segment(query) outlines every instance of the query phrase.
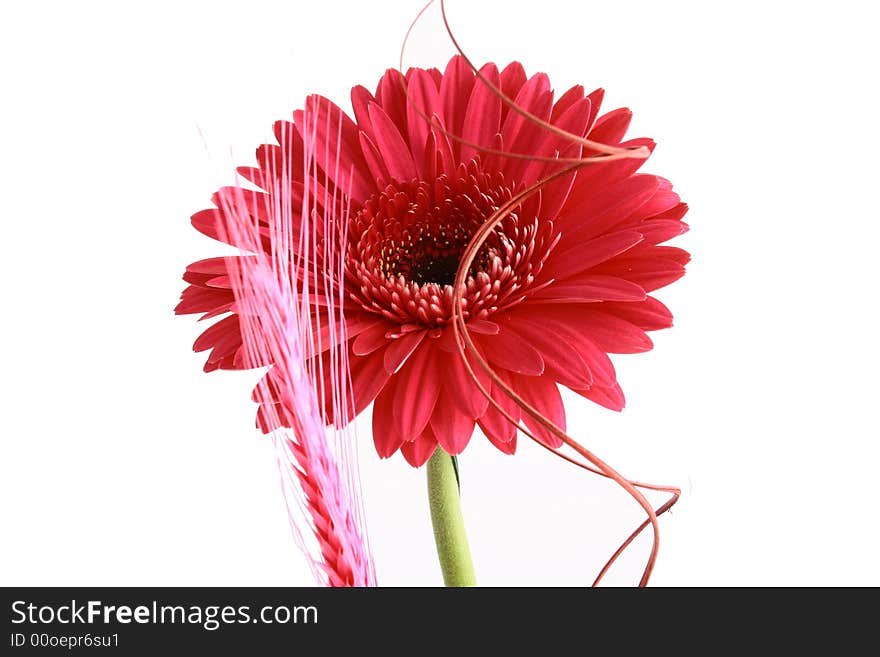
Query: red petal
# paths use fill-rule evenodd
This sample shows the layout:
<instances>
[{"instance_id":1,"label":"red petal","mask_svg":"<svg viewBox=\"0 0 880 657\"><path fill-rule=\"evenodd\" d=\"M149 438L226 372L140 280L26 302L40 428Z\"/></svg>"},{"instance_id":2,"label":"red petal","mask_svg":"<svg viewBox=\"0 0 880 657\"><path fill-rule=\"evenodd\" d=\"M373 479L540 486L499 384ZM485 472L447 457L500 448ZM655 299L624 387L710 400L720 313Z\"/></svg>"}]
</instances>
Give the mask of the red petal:
<instances>
[{"instance_id":1,"label":"red petal","mask_svg":"<svg viewBox=\"0 0 880 657\"><path fill-rule=\"evenodd\" d=\"M504 327L496 336L479 336L479 343L490 363L512 372L530 375L541 375L544 370L544 363L540 353L515 333Z\"/></svg>"},{"instance_id":2,"label":"red petal","mask_svg":"<svg viewBox=\"0 0 880 657\"><path fill-rule=\"evenodd\" d=\"M514 61L507 65L500 73L501 91L507 98L512 100L516 98L518 93L527 80L527 76L521 63ZM511 110L507 103L502 103L502 126L506 119L506 117Z\"/></svg>"},{"instance_id":3,"label":"red petal","mask_svg":"<svg viewBox=\"0 0 880 657\"><path fill-rule=\"evenodd\" d=\"M582 319L582 314L576 311L584 306L542 306L534 307L526 305L519 307L511 316L510 321L515 323L517 327L532 327L533 331L548 331L558 335L563 343L576 353L589 371L594 385L611 385L615 380L615 370L605 351L593 340Z\"/></svg>"},{"instance_id":4,"label":"red petal","mask_svg":"<svg viewBox=\"0 0 880 657\"><path fill-rule=\"evenodd\" d=\"M591 103L591 116L588 124L591 128L595 123L604 98L604 89L599 88L591 92L587 97Z\"/></svg>"},{"instance_id":5,"label":"red petal","mask_svg":"<svg viewBox=\"0 0 880 657\"><path fill-rule=\"evenodd\" d=\"M537 321L529 321L510 318L510 322L515 328L514 333L520 335L522 339L540 352L545 365L545 372L564 385L573 388L587 388L592 384L593 380L589 370L572 345L559 333L555 332L544 324ZM510 326L504 329L510 331Z\"/></svg>"},{"instance_id":6,"label":"red petal","mask_svg":"<svg viewBox=\"0 0 880 657\"><path fill-rule=\"evenodd\" d=\"M379 185L387 184L392 179L379 151L376 146L366 133L362 132L359 136L359 141L363 155L374 181Z\"/></svg>"},{"instance_id":7,"label":"red petal","mask_svg":"<svg viewBox=\"0 0 880 657\"><path fill-rule=\"evenodd\" d=\"M234 186L227 186L220 189L212 195L212 203L223 212L246 212L266 225L274 211L276 202L271 195L260 191L256 191Z\"/></svg>"},{"instance_id":8,"label":"red petal","mask_svg":"<svg viewBox=\"0 0 880 657\"><path fill-rule=\"evenodd\" d=\"M450 394L444 386L439 395L433 412L430 419L430 425L441 446L450 454L460 454L468 443L474 430L475 420L460 410L457 404L451 399Z\"/></svg>"},{"instance_id":9,"label":"red petal","mask_svg":"<svg viewBox=\"0 0 880 657\"><path fill-rule=\"evenodd\" d=\"M680 221L668 220L658 220L650 219L641 222L636 225L636 229L644 236L644 245L656 245L678 236L684 233L688 230L688 225Z\"/></svg>"},{"instance_id":10,"label":"red petal","mask_svg":"<svg viewBox=\"0 0 880 657\"><path fill-rule=\"evenodd\" d=\"M560 117L573 105L578 102L583 100L585 91L583 85L575 85L565 92L555 103L551 115L551 123L555 124Z\"/></svg>"},{"instance_id":11,"label":"red petal","mask_svg":"<svg viewBox=\"0 0 880 657\"><path fill-rule=\"evenodd\" d=\"M424 432L412 441L404 442L400 448L401 452L405 458L412 466L417 468L423 465L427 462L436 450L437 446L437 440L433 434L430 427L427 427Z\"/></svg>"},{"instance_id":12,"label":"red petal","mask_svg":"<svg viewBox=\"0 0 880 657\"><path fill-rule=\"evenodd\" d=\"M691 259L690 253L678 247L663 245L665 246L646 246L639 250L639 255L661 258L671 260L678 263L683 266L689 263Z\"/></svg>"},{"instance_id":13,"label":"red petal","mask_svg":"<svg viewBox=\"0 0 880 657\"><path fill-rule=\"evenodd\" d=\"M632 112L626 108L619 108L599 117L589 135L590 140L606 144L616 145L623 139L631 121L632 117Z\"/></svg>"},{"instance_id":14,"label":"red petal","mask_svg":"<svg viewBox=\"0 0 880 657\"><path fill-rule=\"evenodd\" d=\"M517 436L515 432L514 434L509 440L505 441L499 439L489 433L487 436L491 443L503 453L506 454L511 455L515 453L517 444Z\"/></svg>"},{"instance_id":15,"label":"red petal","mask_svg":"<svg viewBox=\"0 0 880 657\"><path fill-rule=\"evenodd\" d=\"M347 312L344 317L344 331L341 321L334 311L333 316L329 318L326 307L313 308L313 313L310 319L312 326L312 333L311 340L304 345L304 356L309 359L319 350L323 352L345 341L353 340L363 332L372 328L376 321L376 316L371 313Z\"/></svg>"},{"instance_id":16,"label":"red petal","mask_svg":"<svg viewBox=\"0 0 880 657\"><path fill-rule=\"evenodd\" d=\"M626 251L642 241L644 235L633 230L626 230L603 235L583 243L564 241L557 250L553 252L547 260L542 277L551 278L561 280L567 277L587 270Z\"/></svg>"},{"instance_id":17,"label":"red petal","mask_svg":"<svg viewBox=\"0 0 880 657\"><path fill-rule=\"evenodd\" d=\"M394 123L380 106L372 103L369 107L369 111L373 126L377 147L387 171L393 179L400 181L409 181L418 175L410 150Z\"/></svg>"},{"instance_id":18,"label":"red petal","mask_svg":"<svg viewBox=\"0 0 880 657\"><path fill-rule=\"evenodd\" d=\"M489 401L480 391L473 379L468 372L459 354L456 352L449 355L444 361L444 388L448 394L447 398L453 401L461 411L471 418L478 419L486 410ZM475 361L473 357L469 357L469 362L477 379L486 391L491 389L491 380L483 368Z\"/></svg>"},{"instance_id":19,"label":"red petal","mask_svg":"<svg viewBox=\"0 0 880 657\"><path fill-rule=\"evenodd\" d=\"M643 302L631 303L618 303L614 302L604 303L598 306L597 310L610 313L635 325L644 330L657 330L671 327L673 319L672 314L664 304L652 297L647 297Z\"/></svg>"},{"instance_id":20,"label":"red petal","mask_svg":"<svg viewBox=\"0 0 880 657\"><path fill-rule=\"evenodd\" d=\"M352 352L359 356L365 356L382 347L390 343L385 334L393 328L393 324L383 319L376 322L361 332L354 340L352 344Z\"/></svg>"},{"instance_id":21,"label":"red petal","mask_svg":"<svg viewBox=\"0 0 880 657\"><path fill-rule=\"evenodd\" d=\"M511 153L544 155L543 150L539 148L548 134L544 128L515 110L510 109L501 128L502 141ZM553 99L548 76L544 74L536 74L524 84L513 99L517 107L530 113L545 121L549 120ZM529 183L522 178L522 173L530 161L518 158L505 158L504 172L511 179Z\"/></svg>"},{"instance_id":22,"label":"red petal","mask_svg":"<svg viewBox=\"0 0 880 657\"><path fill-rule=\"evenodd\" d=\"M640 301L646 299L645 291L642 287L635 283L620 277L595 274L582 274L557 283L553 283L529 296L530 301L546 303L550 302L561 303L590 303L600 301Z\"/></svg>"},{"instance_id":23,"label":"red petal","mask_svg":"<svg viewBox=\"0 0 880 657\"><path fill-rule=\"evenodd\" d=\"M637 226L641 224L641 220L647 218L662 214L677 207L680 203L680 198L677 193L667 190L658 189L657 193L652 196L645 204L638 208L638 212L633 214L630 218L630 222L637 219L639 223L634 225ZM665 179L658 178L662 184L666 183Z\"/></svg>"},{"instance_id":24,"label":"red petal","mask_svg":"<svg viewBox=\"0 0 880 657\"><path fill-rule=\"evenodd\" d=\"M181 299L173 311L177 314L208 313L214 313L222 308L229 308L234 299L233 291L222 289L214 289L191 285L185 289L181 295Z\"/></svg>"},{"instance_id":25,"label":"red petal","mask_svg":"<svg viewBox=\"0 0 880 657\"><path fill-rule=\"evenodd\" d=\"M359 129L371 137L373 136L372 123L369 117L369 113L368 108L370 103L375 103L376 99L365 87L359 85L352 88L350 96L356 122Z\"/></svg>"},{"instance_id":26,"label":"red petal","mask_svg":"<svg viewBox=\"0 0 880 657\"><path fill-rule=\"evenodd\" d=\"M191 217L191 223L196 230L213 239L220 240L220 233L217 228L224 220L223 214L217 209L207 209L195 213Z\"/></svg>"},{"instance_id":27,"label":"red petal","mask_svg":"<svg viewBox=\"0 0 880 657\"><path fill-rule=\"evenodd\" d=\"M613 276L623 276L642 287L647 293L665 286L681 278L685 273L685 267L679 262L663 258L645 257L617 257L594 271Z\"/></svg>"},{"instance_id":28,"label":"red petal","mask_svg":"<svg viewBox=\"0 0 880 657\"><path fill-rule=\"evenodd\" d=\"M440 94L443 107L443 119L446 129L453 135L458 136L462 134L462 127L475 80L473 73L463 57L457 55L451 58L446 68L440 87ZM453 152L457 155L461 152L461 143L452 139Z\"/></svg>"},{"instance_id":29,"label":"red petal","mask_svg":"<svg viewBox=\"0 0 880 657\"><path fill-rule=\"evenodd\" d=\"M409 98L407 104L407 123L410 148L413 160L416 165L421 165L426 155L426 144L430 128L431 117L442 110L438 89L433 79L428 72L422 69L413 69L407 87Z\"/></svg>"},{"instance_id":30,"label":"red petal","mask_svg":"<svg viewBox=\"0 0 880 657\"><path fill-rule=\"evenodd\" d=\"M354 414L358 414L371 403L389 380L390 375L383 366L383 355L381 351L366 357L351 355L349 359L352 382L352 389L355 405Z\"/></svg>"},{"instance_id":31,"label":"red petal","mask_svg":"<svg viewBox=\"0 0 880 657\"><path fill-rule=\"evenodd\" d=\"M517 430L517 425L521 416L521 410L518 405L499 388L493 384L491 392L492 397L515 421L511 422L494 406L490 404L484 414L478 421L479 426L489 439L497 446L514 441ZM510 379L506 374L498 372L499 376L504 382L509 384Z\"/></svg>"},{"instance_id":32,"label":"red petal","mask_svg":"<svg viewBox=\"0 0 880 657\"><path fill-rule=\"evenodd\" d=\"M392 122L399 134L403 135L407 134L406 124L407 102L405 89L406 81L403 75L397 69L387 69L377 87L376 94L377 103ZM375 132L377 128L374 122L373 127Z\"/></svg>"},{"instance_id":33,"label":"red petal","mask_svg":"<svg viewBox=\"0 0 880 657\"><path fill-rule=\"evenodd\" d=\"M254 167L238 166L235 171L243 178L249 182L265 190L269 187L269 184L260 168Z\"/></svg>"},{"instance_id":34,"label":"red petal","mask_svg":"<svg viewBox=\"0 0 880 657\"><path fill-rule=\"evenodd\" d=\"M566 201L579 172L575 171L548 184L542 190L543 218L548 219L555 219ZM554 123L559 128L575 135L583 136L588 128L591 112L591 100L583 99L572 106ZM540 147L540 156L552 156L558 152L560 158L581 157L582 146L565 138L549 134L545 132L545 140ZM528 163L523 173L523 181L527 183L533 182L558 169L558 165L543 163L536 160Z\"/></svg>"},{"instance_id":35,"label":"red petal","mask_svg":"<svg viewBox=\"0 0 880 657\"><path fill-rule=\"evenodd\" d=\"M384 363L386 371L390 374L396 373L419 345L427 333L425 330L408 333L391 341L384 355Z\"/></svg>"},{"instance_id":36,"label":"red petal","mask_svg":"<svg viewBox=\"0 0 880 657\"><path fill-rule=\"evenodd\" d=\"M394 405L393 412L397 430L404 440L411 440L420 434L428 423L434 410L440 388L440 376L434 358L435 352L429 342L416 351L396 377Z\"/></svg>"},{"instance_id":37,"label":"red petal","mask_svg":"<svg viewBox=\"0 0 880 657\"><path fill-rule=\"evenodd\" d=\"M559 215L557 225L563 234L563 243L560 248L567 248L567 245L589 240L607 233L615 226L628 218L641 206L648 202L657 191L661 181L655 176L645 175L635 175L622 182L602 187L596 187L586 181L579 175L575 182L565 206ZM601 167L606 165L595 165Z\"/></svg>"},{"instance_id":38,"label":"red petal","mask_svg":"<svg viewBox=\"0 0 880 657\"><path fill-rule=\"evenodd\" d=\"M221 351L230 353L236 349L241 345L241 333L238 315L233 315L217 322L203 332L196 340L193 345L193 351L200 352L212 348L220 348Z\"/></svg>"},{"instance_id":39,"label":"red petal","mask_svg":"<svg viewBox=\"0 0 880 657\"><path fill-rule=\"evenodd\" d=\"M456 164L453 147L448 136L442 131L446 129L441 118L435 114L433 118L437 127L432 128L432 133L439 160L438 169L438 173L451 173L455 170Z\"/></svg>"},{"instance_id":40,"label":"red petal","mask_svg":"<svg viewBox=\"0 0 880 657\"><path fill-rule=\"evenodd\" d=\"M493 137L499 130L501 113L501 100L482 80L476 79L469 99L461 132L462 138L466 141L479 145L489 146ZM488 82L496 87L500 86L500 77L497 67L490 62L480 69L480 73ZM480 153L476 148L462 144L460 161L467 162Z\"/></svg>"},{"instance_id":41,"label":"red petal","mask_svg":"<svg viewBox=\"0 0 880 657\"><path fill-rule=\"evenodd\" d=\"M203 274L211 276L223 275L227 273L227 266L226 257L214 257L197 261L187 266L186 273Z\"/></svg>"},{"instance_id":42,"label":"red petal","mask_svg":"<svg viewBox=\"0 0 880 657\"><path fill-rule=\"evenodd\" d=\"M372 414L372 429L374 444L378 454L382 458L387 458L394 454L404 441L397 431L393 416L395 392L395 382L393 381L384 388L374 402Z\"/></svg>"},{"instance_id":43,"label":"red petal","mask_svg":"<svg viewBox=\"0 0 880 657\"><path fill-rule=\"evenodd\" d=\"M513 375L511 379L514 388L533 408L564 432L566 428L566 417L560 394L556 384L549 376L533 377ZM557 448L563 445L562 440L543 426L529 414L523 410L522 415L522 421L532 432L538 440L553 448Z\"/></svg>"},{"instance_id":44,"label":"red petal","mask_svg":"<svg viewBox=\"0 0 880 657\"><path fill-rule=\"evenodd\" d=\"M575 390L578 394L602 406L615 411L621 411L625 405L625 398L622 390L616 382L609 387L595 386L588 390Z\"/></svg>"},{"instance_id":45,"label":"red petal","mask_svg":"<svg viewBox=\"0 0 880 657\"><path fill-rule=\"evenodd\" d=\"M295 123L303 139L307 135L314 140L312 154L316 163L320 166L340 189L358 202L362 202L375 191L374 183L367 174L367 165L363 158L359 142L359 131L354 122L336 105L329 100L317 95L307 97L305 112L299 111L294 113Z\"/></svg>"},{"instance_id":46,"label":"red petal","mask_svg":"<svg viewBox=\"0 0 880 657\"><path fill-rule=\"evenodd\" d=\"M626 158L605 163L598 163L579 169L577 186L586 185L587 189L603 189L627 179L635 173L647 160L642 158ZM644 146L653 151L655 145L653 140L645 138L637 138L619 144L620 147L632 148Z\"/></svg>"},{"instance_id":47,"label":"red petal","mask_svg":"<svg viewBox=\"0 0 880 657\"><path fill-rule=\"evenodd\" d=\"M607 353L637 353L650 350L653 345L651 340L642 329L616 316L596 310L585 304L568 304L564 305L544 305L544 321L556 321L570 329L576 329L595 343Z\"/></svg>"}]
</instances>

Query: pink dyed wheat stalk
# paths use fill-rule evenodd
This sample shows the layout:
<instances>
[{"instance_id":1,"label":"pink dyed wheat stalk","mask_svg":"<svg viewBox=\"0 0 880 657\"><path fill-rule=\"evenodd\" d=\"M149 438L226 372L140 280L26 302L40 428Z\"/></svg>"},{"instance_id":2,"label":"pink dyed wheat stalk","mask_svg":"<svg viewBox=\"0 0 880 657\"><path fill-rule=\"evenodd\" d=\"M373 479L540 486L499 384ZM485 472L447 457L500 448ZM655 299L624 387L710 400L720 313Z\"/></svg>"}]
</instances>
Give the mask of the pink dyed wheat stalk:
<instances>
[{"instance_id":1,"label":"pink dyed wheat stalk","mask_svg":"<svg viewBox=\"0 0 880 657\"><path fill-rule=\"evenodd\" d=\"M291 527L298 546L304 551L317 581L332 586L375 586L375 570L366 537L352 423L348 422L353 406L346 355L342 302L342 250L345 240L347 206L342 198L330 198L327 192L310 188L309 181L318 179L315 158L318 111L304 111L305 184L294 183L286 144L281 144L279 165L261 182L270 194L256 197L238 184L224 196L225 236L232 243L241 245L246 257L226 259L242 331L244 367L258 367L273 363L255 390L255 400L261 401L260 422L272 429ZM303 196L302 211L292 212L294 194ZM326 366L330 368L330 389L324 386ZM314 266L319 249L323 268ZM335 154L324 152L325 163ZM330 411L335 422L327 422ZM262 203L255 213L254 202ZM324 352L325 358L311 357Z\"/></svg>"}]
</instances>

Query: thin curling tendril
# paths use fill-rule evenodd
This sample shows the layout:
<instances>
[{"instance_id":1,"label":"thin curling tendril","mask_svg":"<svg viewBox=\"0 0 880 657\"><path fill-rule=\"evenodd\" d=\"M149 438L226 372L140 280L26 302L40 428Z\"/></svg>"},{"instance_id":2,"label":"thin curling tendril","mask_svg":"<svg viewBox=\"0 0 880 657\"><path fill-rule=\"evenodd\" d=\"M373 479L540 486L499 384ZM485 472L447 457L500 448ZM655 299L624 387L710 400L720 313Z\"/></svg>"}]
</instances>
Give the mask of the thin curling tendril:
<instances>
[{"instance_id":1,"label":"thin curling tendril","mask_svg":"<svg viewBox=\"0 0 880 657\"><path fill-rule=\"evenodd\" d=\"M510 109L541 128L572 143L601 154L587 157L546 157L489 148L469 141L440 125L412 100L402 73L405 50L413 29L435 0L429 0L410 24L402 43L399 62L400 82L407 100L417 114L434 130L459 143L488 154L511 158L568 165L522 190L486 219L471 239L461 257L453 285L452 326L455 343L463 365L480 392L497 411L520 431L549 451L578 467L612 480L627 492L648 516L618 547L594 579L593 586L597 586L622 553L650 525L653 535L652 547L639 583L643 587L647 585L656 564L659 548L659 516L671 509L681 496L681 490L676 487L644 483L627 479L534 408L499 377L476 347L467 328L462 305L469 272L481 248L496 227L522 203L552 182L586 166L624 159L646 159L651 153L645 146L623 148L606 145L569 132L547 122L520 107L482 74L467 56L455 37L446 14L445 0L440 0L442 19L447 33L454 47L477 78ZM558 438L587 462L581 461L545 444L500 405L483 385L469 361L469 352L495 385L523 411ZM655 510L640 489L669 493L671 497Z\"/></svg>"}]
</instances>

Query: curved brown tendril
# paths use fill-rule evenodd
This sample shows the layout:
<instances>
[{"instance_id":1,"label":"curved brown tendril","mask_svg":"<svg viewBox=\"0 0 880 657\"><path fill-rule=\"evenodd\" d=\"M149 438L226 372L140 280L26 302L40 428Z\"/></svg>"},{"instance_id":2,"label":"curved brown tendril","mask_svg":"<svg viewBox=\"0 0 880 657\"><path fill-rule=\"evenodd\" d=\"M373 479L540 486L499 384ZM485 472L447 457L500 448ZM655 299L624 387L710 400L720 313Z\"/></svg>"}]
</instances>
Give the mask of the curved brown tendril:
<instances>
[{"instance_id":1,"label":"curved brown tendril","mask_svg":"<svg viewBox=\"0 0 880 657\"><path fill-rule=\"evenodd\" d=\"M629 158L647 159L650 155L650 150L646 146L628 147L615 147L590 140L562 129L537 117L518 105L485 77L467 57L455 38L446 17L445 8L445 0L440 0L441 10L446 31L457 51L479 80L510 109L555 135L572 142L607 155L620 155L626 153ZM448 130L439 124L411 99L402 70L405 50L412 30L424 14L433 4L435 0L429 0L411 23L403 40L400 53L398 68L399 81L408 102L418 116L424 120L432 128L456 142L486 154L515 159L562 164L581 164L584 158L544 156L496 149L470 141Z\"/></svg>"},{"instance_id":2,"label":"curved brown tendril","mask_svg":"<svg viewBox=\"0 0 880 657\"><path fill-rule=\"evenodd\" d=\"M653 532L652 548L639 584L646 587L654 568L659 548L659 530L658 517L670 509L680 498L680 489L629 480L575 440L532 406L498 376L473 343L466 325L462 305L467 276L480 249L493 230L519 205L554 180L574 172L584 166L622 159L647 158L651 152L645 147L623 148L599 143L561 129L539 118L519 106L486 78L467 57L454 36L445 12L445 0L440 0L442 17L448 35L455 48L479 80L485 85L512 110L546 130L569 141L603 154L584 158L544 157L498 150L468 141L439 125L412 101L402 71L400 81L408 102L419 116L435 129L449 138L483 152L512 158L551 162L567 166L547 176L519 192L489 217L475 233L462 255L453 285L453 334L460 358L469 375L490 404L520 431L549 451L578 467L612 480L624 489L642 508L648 516L615 551L594 579L593 586L598 584L625 549L650 525ZM467 357L469 352L496 386L533 419L585 459L585 463L546 445L501 406L479 380ZM670 493L671 498L655 510L639 489L652 490ZM401 49L399 67L401 72L407 42L414 27L435 0L429 0L412 22L405 35Z\"/></svg>"},{"instance_id":3,"label":"curved brown tendril","mask_svg":"<svg viewBox=\"0 0 880 657\"><path fill-rule=\"evenodd\" d=\"M648 521L652 526L654 537L651 552L639 585L646 586L655 565L659 548L659 527L656 513L641 491L609 465L579 443L533 407L498 376L477 349L469 334L461 305L470 268L480 249L492 230L520 204L554 179L571 172L587 163L594 162L596 158L589 158L580 164L568 167L534 184L515 195L487 219L474 236L462 255L453 288L453 333L463 364L481 392L504 417L515 425L519 424L490 394L480 382L467 358L468 351L497 386L524 411L545 428L588 461L604 475L614 481L633 497L648 515ZM631 536L612 558L611 563L636 536ZM533 439L540 442L529 430L517 427ZM620 159L626 156L607 156L601 160ZM600 576L608 569L606 565Z\"/></svg>"},{"instance_id":4,"label":"curved brown tendril","mask_svg":"<svg viewBox=\"0 0 880 657\"><path fill-rule=\"evenodd\" d=\"M467 56L454 35L447 17L445 0L440 0L441 15L447 34L456 50L481 82L511 110L551 133L570 141L607 155L616 155L628 153L628 157L645 159L650 156L650 152L645 146L631 147L617 147L594 141L562 129L529 112L517 104L484 76ZM486 153L495 154L512 158L575 164L581 162L582 158L567 158L545 157L497 150L468 141L437 125L422 109L415 106L407 93L407 100L414 108L416 112L432 126L446 136L458 142ZM408 92L402 75L404 55L408 40L414 27L435 0L429 0L410 24L402 43L398 66L404 91Z\"/></svg>"},{"instance_id":5,"label":"curved brown tendril","mask_svg":"<svg viewBox=\"0 0 880 657\"><path fill-rule=\"evenodd\" d=\"M630 480L633 487L669 493L672 497L654 511L657 517L670 510L679 499L682 491L676 487L651 484ZM647 519L640 524L618 548L605 564L596 577L592 585L597 586L616 560L644 529L652 523ZM607 478L603 472L586 463L582 462L547 445L540 441L536 441L540 446L561 458L580 468Z\"/></svg>"}]
</instances>

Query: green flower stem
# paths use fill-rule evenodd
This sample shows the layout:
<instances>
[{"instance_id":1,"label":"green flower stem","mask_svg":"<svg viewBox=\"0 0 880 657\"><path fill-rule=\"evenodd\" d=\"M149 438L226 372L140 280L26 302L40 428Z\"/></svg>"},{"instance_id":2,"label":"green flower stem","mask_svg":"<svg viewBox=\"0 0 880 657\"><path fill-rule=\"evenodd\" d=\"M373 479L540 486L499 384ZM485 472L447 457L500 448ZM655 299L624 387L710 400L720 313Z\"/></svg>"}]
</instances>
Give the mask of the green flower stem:
<instances>
[{"instance_id":1,"label":"green flower stem","mask_svg":"<svg viewBox=\"0 0 880 657\"><path fill-rule=\"evenodd\" d=\"M449 587L476 586L475 573L462 517L457 476L452 457L439 446L427 464L428 496L436 546L445 584Z\"/></svg>"}]
</instances>

